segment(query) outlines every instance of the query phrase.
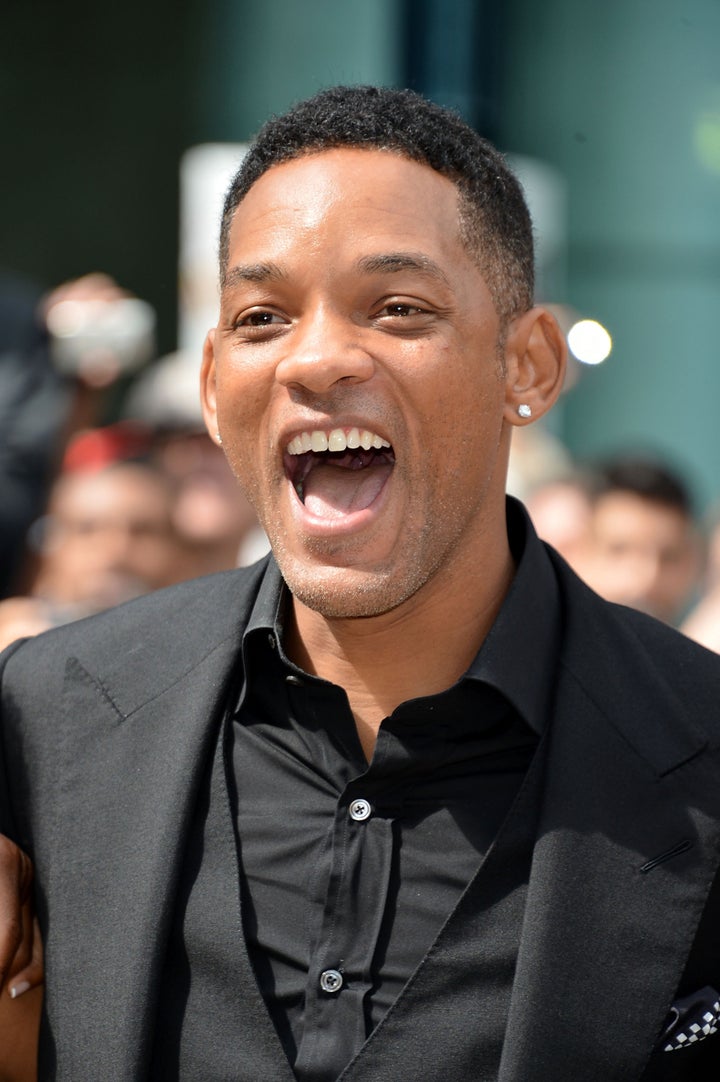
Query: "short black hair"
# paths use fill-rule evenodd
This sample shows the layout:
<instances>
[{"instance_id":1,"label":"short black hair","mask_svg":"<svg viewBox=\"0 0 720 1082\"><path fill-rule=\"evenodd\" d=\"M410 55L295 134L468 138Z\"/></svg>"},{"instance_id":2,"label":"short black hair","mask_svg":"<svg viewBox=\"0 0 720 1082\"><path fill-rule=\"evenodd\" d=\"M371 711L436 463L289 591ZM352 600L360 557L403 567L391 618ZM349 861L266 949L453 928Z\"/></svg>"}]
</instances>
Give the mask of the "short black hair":
<instances>
[{"instance_id":1,"label":"short black hair","mask_svg":"<svg viewBox=\"0 0 720 1082\"><path fill-rule=\"evenodd\" d=\"M302 156L340 147L391 150L429 167L451 180L459 190L459 223L462 240L485 277L502 323L533 306L534 268L532 224L520 184L497 149L465 123L455 112L441 107L411 91L370 86L339 86L324 90L281 115L270 119L261 129L230 186L224 204L220 241L220 270L222 282L227 269L230 225L236 208L252 186L270 167Z\"/></svg>"},{"instance_id":2,"label":"short black hair","mask_svg":"<svg viewBox=\"0 0 720 1082\"><path fill-rule=\"evenodd\" d=\"M595 502L604 496L618 492L626 492L648 501L677 511L687 518L693 518L693 500L689 487L680 475L661 459L649 455L619 454L596 463L592 487L592 497Z\"/></svg>"}]
</instances>

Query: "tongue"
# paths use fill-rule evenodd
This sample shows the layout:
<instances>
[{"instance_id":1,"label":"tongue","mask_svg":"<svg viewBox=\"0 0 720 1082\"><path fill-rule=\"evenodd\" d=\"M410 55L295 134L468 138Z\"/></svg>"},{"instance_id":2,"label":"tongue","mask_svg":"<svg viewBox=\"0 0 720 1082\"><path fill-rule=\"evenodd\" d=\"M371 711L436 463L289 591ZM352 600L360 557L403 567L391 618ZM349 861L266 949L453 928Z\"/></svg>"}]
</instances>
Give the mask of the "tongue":
<instances>
[{"instance_id":1,"label":"tongue","mask_svg":"<svg viewBox=\"0 0 720 1082\"><path fill-rule=\"evenodd\" d=\"M390 464L385 463L366 467L362 469L350 469L328 464L318 464L310 472L304 481L304 504L313 515L323 518L339 518L344 515L366 509L376 499L386 482L392 469Z\"/></svg>"}]
</instances>

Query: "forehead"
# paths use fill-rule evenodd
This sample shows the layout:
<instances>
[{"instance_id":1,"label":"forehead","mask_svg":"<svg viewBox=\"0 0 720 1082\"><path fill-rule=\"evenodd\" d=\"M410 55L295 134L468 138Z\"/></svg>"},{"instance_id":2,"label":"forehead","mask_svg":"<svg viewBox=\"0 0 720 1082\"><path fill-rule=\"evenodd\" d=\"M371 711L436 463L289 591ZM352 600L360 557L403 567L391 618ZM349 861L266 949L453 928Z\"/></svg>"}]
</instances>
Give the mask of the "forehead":
<instances>
[{"instance_id":1,"label":"forehead","mask_svg":"<svg viewBox=\"0 0 720 1082\"><path fill-rule=\"evenodd\" d=\"M411 160L394 151L358 148L339 148L308 154L272 167L255 182L236 209L230 231L230 263L236 249L292 242L300 239L311 246L330 229L341 229L346 239L410 241L430 246L457 245L460 241L458 206L459 193L454 183L428 166Z\"/></svg>"},{"instance_id":2,"label":"forehead","mask_svg":"<svg viewBox=\"0 0 720 1082\"><path fill-rule=\"evenodd\" d=\"M642 534L658 541L670 535L690 535L692 531L691 519L678 508L647 498L635 493L618 490L602 494L596 502L595 517L596 528L603 534L628 536Z\"/></svg>"},{"instance_id":3,"label":"forehead","mask_svg":"<svg viewBox=\"0 0 720 1082\"><path fill-rule=\"evenodd\" d=\"M138 511L149 518L164 515L170 497L169 490L161 479L148 472L130 467L120 468L95 473L71 475L62 478L55 488L51 506L52 513L66 519L89 516L100 517L113 517Z\"/></svg>"}]
</instances>

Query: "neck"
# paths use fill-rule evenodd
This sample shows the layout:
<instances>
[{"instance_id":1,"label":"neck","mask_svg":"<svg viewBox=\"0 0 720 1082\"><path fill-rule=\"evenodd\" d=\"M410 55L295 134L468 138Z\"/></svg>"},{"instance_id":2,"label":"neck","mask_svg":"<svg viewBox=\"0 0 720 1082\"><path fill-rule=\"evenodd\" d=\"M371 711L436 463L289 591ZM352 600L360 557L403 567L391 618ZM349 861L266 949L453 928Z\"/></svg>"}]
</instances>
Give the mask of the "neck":
<instances>
[{"instance_id":1,"label":"neck","mask_svg":"<svg viewBox=\"0 0 720 1082\"><path fill-rule=\"evenodd\" d=\"M291 624L287 631L286 649L295 662L309 672L345 688L365 754L370 760L381 722L403 701L439 693L452 685L467 670L494 621L511 582L514 568L507 542L493 556L476 561L466 575L453 574L454 585L447 582L447 576L439 575L395 610L377 616L346 619L328 619L294 599Z\"/></svg>"}]
</instances>

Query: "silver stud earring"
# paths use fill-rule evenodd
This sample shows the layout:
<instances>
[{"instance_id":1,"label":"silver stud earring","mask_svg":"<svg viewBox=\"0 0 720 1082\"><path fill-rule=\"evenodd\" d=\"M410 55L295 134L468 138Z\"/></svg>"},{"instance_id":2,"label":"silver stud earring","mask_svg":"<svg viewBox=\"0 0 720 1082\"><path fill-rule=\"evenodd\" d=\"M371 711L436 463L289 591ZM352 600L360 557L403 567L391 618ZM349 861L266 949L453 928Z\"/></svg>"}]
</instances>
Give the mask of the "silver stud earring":
<instances>
[{"instance_id":1,"label":"silver stud earring","mask_svg":"<svg viewBox=\"0 0 720 1082\"><path fill-rule=\"evenodd\" d=\"M216 442L217 440L218 445L222 445L222 438L219 432L217 433L216 434Z\"/></svg>"},{"instance_id":2,"label":"silver stud earring","mask_svg":"<svg viewBox=\"0 0 720 1082\"><path fill-rule=\"evenodd\" d=\"M531 406L525 403L521 403L517 408L517 412L519 416L526 419L532 417L532 410Z\"/></svg>"}]
</instances>

